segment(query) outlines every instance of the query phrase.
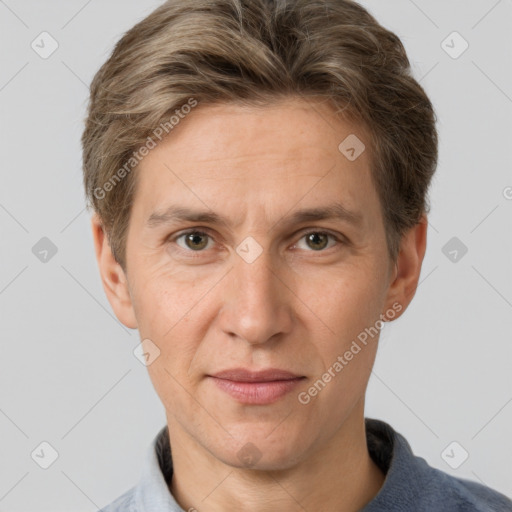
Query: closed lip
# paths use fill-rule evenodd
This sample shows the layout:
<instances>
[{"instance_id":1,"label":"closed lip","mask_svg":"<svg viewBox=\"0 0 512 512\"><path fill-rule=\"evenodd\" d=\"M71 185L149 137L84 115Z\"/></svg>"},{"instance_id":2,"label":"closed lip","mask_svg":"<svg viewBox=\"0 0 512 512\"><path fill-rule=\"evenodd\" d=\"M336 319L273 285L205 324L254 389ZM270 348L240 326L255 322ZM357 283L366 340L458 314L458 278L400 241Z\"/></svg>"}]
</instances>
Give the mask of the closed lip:
<instances>
[{"instance_id":1,"label":"closed lip","mask_svg":"<svg viewBox=\"0 0 512 512\"><path fill-rule=\"evenodd\" d=\"M242 368L236 368L224 370L209 376L221 379L239 382L266 382L292 380L302 378L304 377L282 369L273 368L257 371L252 371Z\"/></svg>"}]
</instances>

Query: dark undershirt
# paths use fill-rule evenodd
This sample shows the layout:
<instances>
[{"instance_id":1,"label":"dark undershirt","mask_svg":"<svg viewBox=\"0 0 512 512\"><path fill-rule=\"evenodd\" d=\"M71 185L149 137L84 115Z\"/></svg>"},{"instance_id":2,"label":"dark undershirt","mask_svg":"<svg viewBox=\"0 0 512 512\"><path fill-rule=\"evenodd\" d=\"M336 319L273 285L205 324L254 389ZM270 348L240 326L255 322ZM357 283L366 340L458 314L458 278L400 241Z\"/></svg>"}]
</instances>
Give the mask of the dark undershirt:
<instances>
[{"instance_id":1,"label":"dark undershirt","mask_svg":"<svg viewBox=\"0 0 512 512\"><path fill-rule=\"evenodd\" d=\"M366 419L365 419L367 443L368 449L370 456L374 462L385 475L387 474L390 464L393 451L394 440L391 434L383 425L373 422L371 428ZM160 437L156 446L156 451L162 473L170 490L173 472L172 457L169 438L168 429L164 429L165 434Z\"/></svg>"}]
</instances>

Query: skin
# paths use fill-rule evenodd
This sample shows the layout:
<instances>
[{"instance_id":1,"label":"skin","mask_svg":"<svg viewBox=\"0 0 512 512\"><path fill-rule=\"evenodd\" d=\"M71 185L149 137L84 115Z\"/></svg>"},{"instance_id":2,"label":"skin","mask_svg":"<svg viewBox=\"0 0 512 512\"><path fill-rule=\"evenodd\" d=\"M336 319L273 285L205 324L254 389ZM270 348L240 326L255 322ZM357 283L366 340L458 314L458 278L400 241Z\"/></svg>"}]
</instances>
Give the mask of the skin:
<instances>
[{"instance_id":1,"label":"skin","mask_svg":"<svg viewBox=\"0 0 512 512\"><path fill-rule=\"evenodd\" d=\"M166 412L175 472L168 488L184 510L213 511L356 511L376 496L385 478L368 454L364 426L364 397L379 341L376 335L307 405L299 402L298 393L309 389L349 347L358 334L375 323L394 303L402 306L395 319L402 315L415 294L426 246L426 218L404 235L396 267L389 258L379 200L370 176L369 149L350 162L337 147L352 132L365 141L365 131L334 116L328 105L291 97L265 107L251 108L234 105L199 105L139 164L139 181L128 228L126 271L115 261L97 215L92 220L94 243L104 289L117 318L127 327L139 330L141 339L151 339L162 353L147 369ZM270 405L242 405L215 385L207 375L236 366L252 369L281 368L306 377L297 388ZM229 226L181 221L151 229L144 224L152 212L177 204L215 212L227 218ZM340 220L324 220L288 225L283 218L297 209L324 206L337 201L363 216L359 227ZM248 235L254 238L263 250L256 260L248 264L235 250ZM253 466L246 466L236 454L249 442L255 446L261 456ZM171 240L191 227L207 233L200 238ZM307 232L329 230L336 238L308 240Z\"/></svg>"}]
</instances>

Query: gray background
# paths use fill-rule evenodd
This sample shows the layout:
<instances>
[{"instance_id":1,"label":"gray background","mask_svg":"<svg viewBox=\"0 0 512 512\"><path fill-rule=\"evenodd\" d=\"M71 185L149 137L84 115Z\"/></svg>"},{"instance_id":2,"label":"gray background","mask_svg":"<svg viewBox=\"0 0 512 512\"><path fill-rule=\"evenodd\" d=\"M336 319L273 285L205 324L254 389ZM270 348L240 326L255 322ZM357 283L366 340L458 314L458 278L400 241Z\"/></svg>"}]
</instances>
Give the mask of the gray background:
<instances>
[{"instance_id":1,"label":"gray background","mask_svg":"<svg viewBox=\"0 0 512 512\"><path fill-rule=\"evenodd\" d=\"M123 33L159 5L160 1L0 0L0 137L1 151L0 228L0 308L2 321L0 371L0 511L95 511L136 483L147 448L165 421L164 410L152 387L146 369L133 355L139 332L125 329L114 317L101 287L82 190L80 138L90 80ZM416 297L403 318L385 326L374 372L369 383L366 416L385 419L407 438L416 454L448 473L482 482L512 497L511 469L512 387L510 364L512 357L512 195L511 146L512 122L512 1L371 0L363 2L383 25L398 33L406 47L416 75L432 99L439 117L440 161L432 189L427 252ZM42 59L30 45L45 30L60 44L50 58ZM45 471L30 456L46 440L59 453L56 462ZM455 30L469 43L469 48L455 60L440 45ZM45 236L55 244L58 252L43 263L31 250ZM468 252L454 263L442 249L453 236L468 247ZM459 460L464 449L470 456L455 470L446 463ZM441 454L454 440L459 444L445 457ZM454 52L461 48L460 41L447 39Z\"/></svg>"}]
</instances>

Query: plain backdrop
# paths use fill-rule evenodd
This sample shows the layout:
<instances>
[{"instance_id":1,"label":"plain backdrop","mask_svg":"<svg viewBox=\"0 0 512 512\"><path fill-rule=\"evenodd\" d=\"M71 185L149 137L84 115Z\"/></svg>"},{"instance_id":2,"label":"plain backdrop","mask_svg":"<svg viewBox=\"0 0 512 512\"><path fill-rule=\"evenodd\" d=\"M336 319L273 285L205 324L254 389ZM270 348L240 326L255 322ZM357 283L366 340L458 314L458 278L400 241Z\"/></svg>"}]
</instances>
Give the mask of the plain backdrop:
<instances>
[{"instance_id":1,"label":"plain backdrop","mask_svg":"<svg viewBox=\"0 0 512 512\"><path fill-rule=\"evenodd\" d=\"M1 0L0 5L0 173L0 300L1 322L0 391L0 511L25 512L97 511L137 482L148 446L165 422L164 409L152 387L145 367L133 356L139 333L125 328L114 317L101 286L83 194L80 143L89 82L123 33L161 4L154 0ZM403 317L385 326L368 390L366 416L385 420L408 439L415 453L445 472L484 483L511 497L512 421L512 170L511 144L512 126L512 1L373 0L362 2L381 23L399 35L408 52L415 75L432 99L439 119L440 161L432 187L427 250L417 295ZM36 453L54 454L58 457L48 469L41 468ZM59 47L46 59L39 53L52 50L53 39ZM469 455L456 470L451 465Z\"/></svg>"}]
</instances>

